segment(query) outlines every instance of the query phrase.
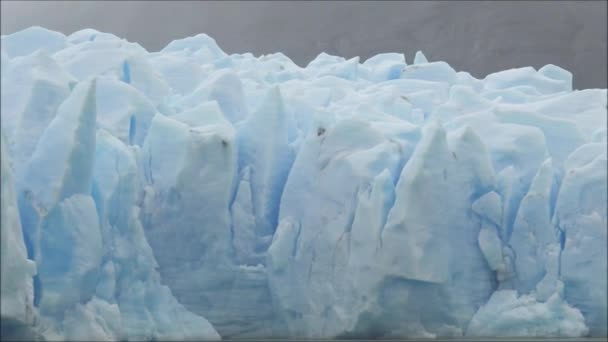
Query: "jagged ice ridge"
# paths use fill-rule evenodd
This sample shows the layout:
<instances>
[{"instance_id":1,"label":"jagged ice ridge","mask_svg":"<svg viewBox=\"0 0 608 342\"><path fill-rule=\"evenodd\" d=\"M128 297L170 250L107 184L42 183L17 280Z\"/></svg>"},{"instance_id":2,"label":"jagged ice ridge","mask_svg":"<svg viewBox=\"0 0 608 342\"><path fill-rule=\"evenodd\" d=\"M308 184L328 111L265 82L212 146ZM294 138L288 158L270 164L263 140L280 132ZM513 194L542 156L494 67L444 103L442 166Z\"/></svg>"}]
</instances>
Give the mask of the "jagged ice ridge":
<instances>
[{"instance_id":1,"label":"jagged ice ridge","mask_svg":"<svg viewBox=\"0 0 608 342\"><path fill-rule=\"evenodd\" d=\"M348 60L323 53L302 69L281 53L256 57L249 53L228 55L206 34L170 42L162 51L150 53L137 44L89 28L66 36L37 26L2 37L1 314L4 328L28 330L47 339L86 340L164 340L269 337L607 336L607 283L607 108L606 89L572 90L572 74L554 65L506 70L477 79L442 62L429 62L420 51L410 65L400 53L379 54L363 62L357 57Z\"/></svg>"}]
</instances>

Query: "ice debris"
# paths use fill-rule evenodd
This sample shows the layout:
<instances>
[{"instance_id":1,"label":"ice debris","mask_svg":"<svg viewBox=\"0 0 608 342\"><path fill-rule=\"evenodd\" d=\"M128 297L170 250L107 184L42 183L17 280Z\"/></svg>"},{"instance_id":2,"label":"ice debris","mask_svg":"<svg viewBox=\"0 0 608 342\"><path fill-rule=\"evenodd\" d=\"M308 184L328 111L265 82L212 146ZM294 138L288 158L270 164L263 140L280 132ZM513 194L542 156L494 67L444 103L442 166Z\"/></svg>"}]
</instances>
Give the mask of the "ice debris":
<instances>
[{"instance_id":1,"label":"ice debris","mask_svg":"<svg viewBox=\"0 0 608 342\"><path fill-rule=\"evenodd\" d=\"M35 27L2 37L2 227L2 322L14 332L24 327L48 339L83 340L165 340L276 337L331 338L335 337L560 336L607 336L607 216L606 89L572 90L572 74L554 65L506 70L477 79L441 61L429 61L420 51L409 66L402 54L386 52L363 61L322 54L302 68L283 55L226 54L211 37L203 34L173 42L157 53L110 34L88 29L68 35Z\"/></svg>"}]
</instances>

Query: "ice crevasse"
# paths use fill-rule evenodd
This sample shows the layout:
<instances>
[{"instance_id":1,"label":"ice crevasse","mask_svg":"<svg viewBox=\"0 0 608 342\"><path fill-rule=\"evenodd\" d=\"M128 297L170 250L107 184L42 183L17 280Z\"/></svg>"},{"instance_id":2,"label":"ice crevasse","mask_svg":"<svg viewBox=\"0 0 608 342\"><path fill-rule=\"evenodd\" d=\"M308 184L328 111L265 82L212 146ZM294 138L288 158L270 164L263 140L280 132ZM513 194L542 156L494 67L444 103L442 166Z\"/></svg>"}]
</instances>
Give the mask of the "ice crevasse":
<instances>
[{"instance_id":1,"label":"ice crevasse","mask_svg":"<svg viewBox=\"0 0 608 342\"><path fill-rule=\"evenodd\" d=\"M478 79L441 61L431 62L419 51L411 65L398 53L379 54L363 62L322 53L303 69L281 53L260 56L224 53L210 36L202 34L172 42L157 53L110 34L88 29L67 36L36 26L1 38L1 142L1 248L1 312L3 337L27 333L43 340L165 340L276 337L327 338L353 337L544 336L607 336L607 89L573 90L571 73L555 65L504 70Z\"/></svg>"}]
</instances>

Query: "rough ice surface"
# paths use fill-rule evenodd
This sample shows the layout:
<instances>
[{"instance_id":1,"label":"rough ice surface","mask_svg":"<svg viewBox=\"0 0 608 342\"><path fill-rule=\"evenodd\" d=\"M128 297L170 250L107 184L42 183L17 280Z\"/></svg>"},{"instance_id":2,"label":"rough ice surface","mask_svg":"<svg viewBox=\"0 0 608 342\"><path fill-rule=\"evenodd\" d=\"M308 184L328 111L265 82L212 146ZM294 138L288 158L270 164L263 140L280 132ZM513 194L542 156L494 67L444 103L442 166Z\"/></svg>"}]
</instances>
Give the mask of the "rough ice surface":
<instances>
[{"instance_id":1,"label":"rough ice surface","mask_svg":"<svg viewBox=\"0 0 608 342\"><path fill-rule=\"evenodd\" d=\"M150 53L137 44L90 29L65 35L36 27L2 37L2 261L2 337L25 329L47 339L84 340L164 340L282 337L317 338L495 336L607 336L607 93L605 89L572 90L572 74L554 65L506 70L477 79L441 61L430 61L419 51L411 65L398 53L379 54L365 61L322 54L302 69L281 53L256 57L251 54L226 54L205 34L172 42L160 52Z\"/></svg>"}]
</instances>

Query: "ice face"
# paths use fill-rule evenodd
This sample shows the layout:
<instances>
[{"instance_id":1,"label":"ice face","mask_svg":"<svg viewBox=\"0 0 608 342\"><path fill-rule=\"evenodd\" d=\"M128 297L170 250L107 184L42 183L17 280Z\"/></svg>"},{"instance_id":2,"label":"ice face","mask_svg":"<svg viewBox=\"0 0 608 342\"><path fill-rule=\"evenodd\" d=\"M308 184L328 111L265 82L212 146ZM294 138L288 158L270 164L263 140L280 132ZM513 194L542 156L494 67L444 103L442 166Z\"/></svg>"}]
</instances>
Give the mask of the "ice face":
<instances>
[{"instance_id":1,"label":"ice face","mask_svg":"<svg viewBox=\"0 0 608 342\"><path fill-rule=\"evenodd\" d=\"M165 340L274 337L325 338L605 336L607 332L607 153L607 93L605 89L572 90L572 73L553 65L505 70L477 79L441 61L430 61L419 51L410 65L400 53L383 53L364 61L321 54L302 69L281 53L259 56L226 53L205 33L173 42L155 53L110 34L88 29L67 36L37 27L2 37L2 311L2 323L56 340Z\"/></svg>"},{"instance_id":2,"label":"ice face","mask_svg":"<svg viewBox=\"0 0 608 342\"><path fill-rule=\"evenodd\" d=\"M8 56L12 58L29 55L42 49L48 53L54 53L67 47L66 37L61 33L44 29L45 28L34 26L7 36L2 36L2 45Z\"/></svg>"},{"instance_id":3,"label":"ice face","mask_svg":"<svg viewBox=\"0 0 608 342\"><path fill-rule=\"evenodd\" d=\"M28 258L20 221L15 191L14 180L10 163L10 158L3 135L1 139L2 158L1 163L1 196L1 207L2 211L1 222L1 267L2 282L1 289L2 302L1 311L2 319L12 319L27 324L31 324L34 318L33 293L33 276L37 273L35 263Z\"/></svg>"},{"instance_id":4,"label":"ice face","mask_svg":"<svg viewBox=\"0 0 608 342\"><path fill-rule=\"evenodd\" d=\"M538 301L535 297L528 295L519 296L515 290L499 290L494 292L488 302L481 307L472 319L467 330L467 336L484 337L513 337L536 336L553 337L557 336L568 337L583 336L587 334L588 330L584 323L584 319L581 313L564 302L557 292L545 301Z\"/></svg>"}]
</instances>

